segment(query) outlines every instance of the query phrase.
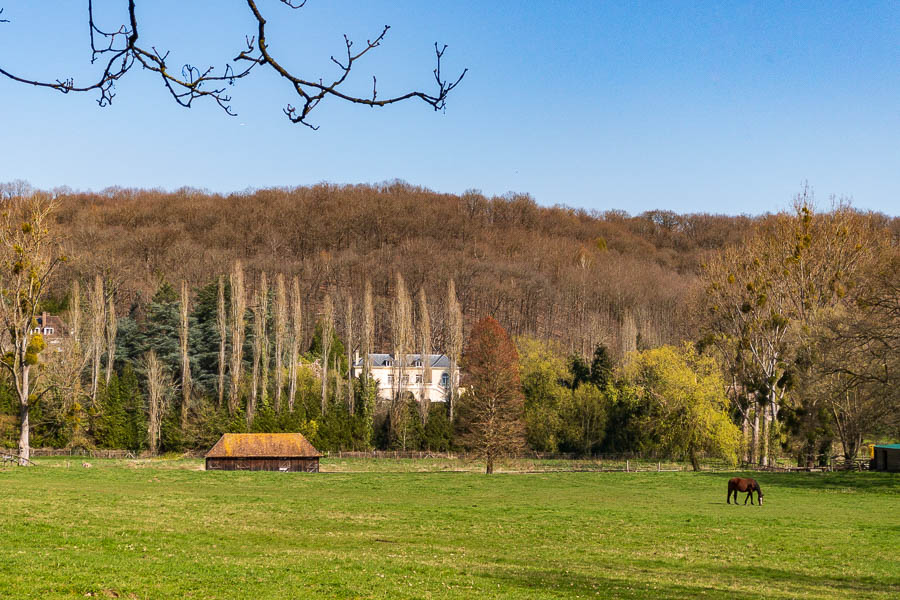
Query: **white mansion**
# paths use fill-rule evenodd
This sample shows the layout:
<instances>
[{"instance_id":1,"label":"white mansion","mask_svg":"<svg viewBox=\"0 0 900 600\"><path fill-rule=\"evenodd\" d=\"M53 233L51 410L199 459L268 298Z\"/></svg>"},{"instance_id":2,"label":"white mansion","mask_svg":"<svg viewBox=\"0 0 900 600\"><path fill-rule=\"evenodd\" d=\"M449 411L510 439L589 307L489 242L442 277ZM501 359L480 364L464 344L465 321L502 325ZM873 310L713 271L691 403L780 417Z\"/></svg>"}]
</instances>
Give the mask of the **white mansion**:
<instances>
[{"instance_id":1,"label":"white mansion","mask_svg":"<svg viewBox=\"0 0 900 600\"><path fill-rule=\"evenodd\" d=\"M431 402L445 402L450 392L451 371L449 358L443 354L434 354L426 355L431 367L430 381L425 381L425 367L421 354L407 354L401 382L395 381L401 370L392 354L370 354L371 377L378 382L377 394L380 399L389 399L401 389L398 383L402 386L402 391L412 393L417 400L427 398ZM359 376L363 369L363 359L357 355L353 367L353 377ZM457 383L459 380L459 368L455 374Z\"/></svg>"}]
</instances>

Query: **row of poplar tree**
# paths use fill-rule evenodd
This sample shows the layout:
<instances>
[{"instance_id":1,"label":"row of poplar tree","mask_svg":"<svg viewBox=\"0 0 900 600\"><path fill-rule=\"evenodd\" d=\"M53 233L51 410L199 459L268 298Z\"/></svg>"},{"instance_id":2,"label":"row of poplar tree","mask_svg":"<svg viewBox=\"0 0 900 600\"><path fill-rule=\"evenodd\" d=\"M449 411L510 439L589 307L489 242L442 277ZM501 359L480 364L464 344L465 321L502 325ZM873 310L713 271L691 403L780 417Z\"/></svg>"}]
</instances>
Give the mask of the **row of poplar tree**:
<instances>
[{"instance_id":1,"label":"row of poplar tree","mask_svg":"<svg viewBox=\"0 0 900 600\"><path fill-rule=\"evenodd\" d=\"M453 410L459 381L451 377L447 401L433 406L405 390L396 389L390 401L377 403L376 382L367 376L375 340L375 312L371 285L366 282L361 310L355 311L351 293L326 293L312 320L314 330L305 336L299 279L276 274L272 285L263 271L250 286L238 260L227 277L223 276L192 293L184 280L178 289L164 281L147 305L132 307L128 315L117 316L114 293L98 275L86 293L76 281L63 302L48 301L46 308L59 310L69 332L40 354L41 400L32 406L32 447L119 448L153 453L208 448L223 432L262 432L301 431L322 449L418 448L447 449L451 446ZM402 276L397 274L390 318L390 347L397 356L432 353L431 320L425 291L420 289L415 306ZM462 314L452 279L447 286L445 348L455 373L462 350ZM7 382L0 387L0 410L10 417L16 414L15 398ZM354 377L353 362L358 353L363 357Z\"/></svg>"}]
</instances>

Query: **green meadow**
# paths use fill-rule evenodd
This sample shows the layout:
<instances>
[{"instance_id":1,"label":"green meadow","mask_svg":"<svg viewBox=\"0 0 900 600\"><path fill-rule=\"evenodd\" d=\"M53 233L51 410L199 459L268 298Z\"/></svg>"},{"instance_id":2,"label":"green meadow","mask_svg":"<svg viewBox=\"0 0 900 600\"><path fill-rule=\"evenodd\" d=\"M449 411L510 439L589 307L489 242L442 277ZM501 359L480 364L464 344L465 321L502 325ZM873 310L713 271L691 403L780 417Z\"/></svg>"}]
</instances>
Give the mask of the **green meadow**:
<instances>
[{"instance_id":1,"label":"green meadow","mask_svg":"<svg viewBox=\"0 0 900 600\"><path fill-rule=\"evenodd\" d=\"M571 472L478 474L473 465L455 465L450 461L323 460L323 473L203 472L200 460L92 461L93 468L81 468L81 460L39 459L37 467L0 469L0 598L566 598L900 598L900 476L880 473L814 474L756 474L765 495L764 506L725 505L727 473L617 473Z\"/></svg>"}]
</instances>

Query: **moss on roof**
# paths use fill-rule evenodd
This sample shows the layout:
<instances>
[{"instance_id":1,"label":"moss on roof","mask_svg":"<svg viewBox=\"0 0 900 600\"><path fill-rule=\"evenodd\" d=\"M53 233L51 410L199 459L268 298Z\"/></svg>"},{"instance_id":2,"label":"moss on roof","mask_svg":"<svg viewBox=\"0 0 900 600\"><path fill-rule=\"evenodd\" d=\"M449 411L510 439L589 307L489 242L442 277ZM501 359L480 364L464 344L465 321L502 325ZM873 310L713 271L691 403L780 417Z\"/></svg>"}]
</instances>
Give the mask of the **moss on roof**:
<instances>
[{"instance_id":1,"label":"moss on roof","mask_svg":"<svg viewBox=\"0 0 900 600\"><path fill-rule=\"evenodd\" d=\"M307 458L320 457L319 453L303 435L298 433L257 433L255 434L224 434L205 456L209 458Z\"/></svg>"}]
</instances>

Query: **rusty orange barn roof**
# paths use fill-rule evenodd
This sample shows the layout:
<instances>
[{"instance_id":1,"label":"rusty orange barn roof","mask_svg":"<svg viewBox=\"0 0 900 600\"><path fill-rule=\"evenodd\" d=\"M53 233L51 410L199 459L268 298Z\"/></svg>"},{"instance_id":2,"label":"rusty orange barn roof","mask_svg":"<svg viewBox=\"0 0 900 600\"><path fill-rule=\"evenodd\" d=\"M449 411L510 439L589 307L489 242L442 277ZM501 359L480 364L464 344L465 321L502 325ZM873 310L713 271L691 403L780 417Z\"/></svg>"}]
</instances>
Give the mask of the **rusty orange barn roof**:
<instances>
[{"instance_id":1,"label":"rusty orange barn roof","mask_svg":"<svg viewBox=\"0 0 900 600\"><path fill-rule=\"evenodd\" d=\"M265 458L269 457L286 458L309 458L320 457L319 453L303 435L298 433L227 434L226 432L205 456L209 458Z\"/></svg>"}]
</instances>

